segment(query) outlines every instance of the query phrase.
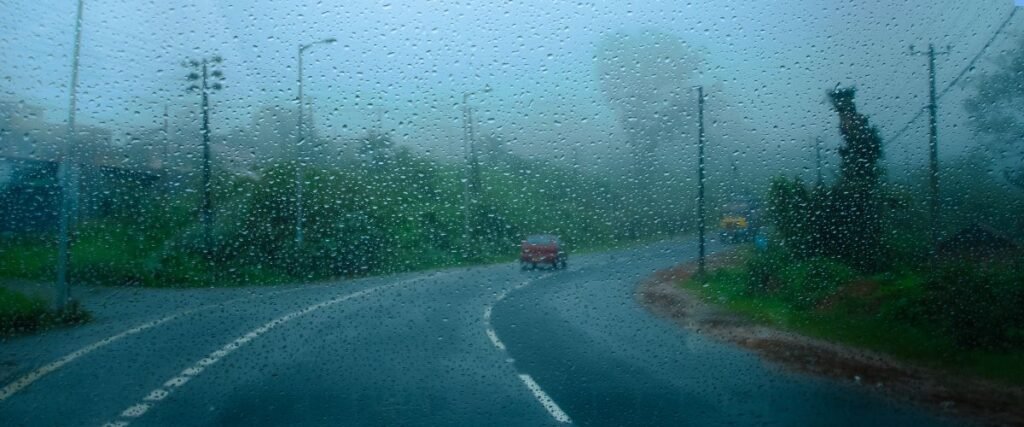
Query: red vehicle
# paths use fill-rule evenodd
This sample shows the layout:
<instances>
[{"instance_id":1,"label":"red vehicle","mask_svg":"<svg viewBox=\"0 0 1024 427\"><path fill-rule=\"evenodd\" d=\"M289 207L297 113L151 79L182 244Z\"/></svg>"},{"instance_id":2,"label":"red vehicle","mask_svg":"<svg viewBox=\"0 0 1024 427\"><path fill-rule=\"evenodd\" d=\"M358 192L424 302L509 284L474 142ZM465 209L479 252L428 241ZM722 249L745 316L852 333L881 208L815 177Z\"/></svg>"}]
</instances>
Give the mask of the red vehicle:
<instances>
[{"instance_id":1,"label":"red vehicle","mask_svg":"<svg viewBox=\"0 0 1024 427\"><path fill-rule=\"evenodd\" d=\"M540 265L550 265L552 269L565 268L567 264L567 256L558 237L553 235L530 235L522 242L520 260L520 265L523 270L530 269L535 269Z\"/></svg>"}]
</instances>

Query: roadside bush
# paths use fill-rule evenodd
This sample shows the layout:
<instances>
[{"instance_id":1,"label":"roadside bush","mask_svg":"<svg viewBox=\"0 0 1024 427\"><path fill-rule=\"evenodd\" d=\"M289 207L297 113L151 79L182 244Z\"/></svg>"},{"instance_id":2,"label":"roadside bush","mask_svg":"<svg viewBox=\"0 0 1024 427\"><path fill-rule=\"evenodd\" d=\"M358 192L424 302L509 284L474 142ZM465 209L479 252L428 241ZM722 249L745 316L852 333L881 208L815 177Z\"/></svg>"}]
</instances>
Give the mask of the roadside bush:
<instances>
[{"instance_id":1,"label":"roadside bush","mask_svg":"<svg viewBox=\"0 0 1024 427\"><path fill-rule=\"evenodd\" d=\"M781 270L788 269L794 261L793 256L788 250L776 246L772 246L768 250L753 255L747 264L747 268L749 276L748 287L748 292L753 293L767 294L774 293L785 285L784 278L782 277Z\"/></svg>"},{"instance_id":2,"label":"roadside bush","mask_svg":"<svg viewBox=\"0 0 1024 427\"><path fill-rule=\"evenodd\" d=\"M836 292L844 285L851 282L856 276L855 270L835 260L819 257L801 261L789 268L778 270L784 275L782 279L786 285L781 288L780 296L793 307L799 310L807 310L818 306L823 300Z\"/></svg>"},{"instance_id":3,"label":"roadside bush","mask_svg":"<svg viewBox=\"0 0 1024 427\"><path fill-rule=\"evenodd\" d=\"M884 302L881 306L879 312L880 317L889 321L902 322L917 325L924 325L931 321L926 305L922 302L926 299L925 286L926 276L910 271L906 271L898 273L891 274L882 283L880 298Z\"/></svg>"},{"instance_id":4,"label":"roadside bush","mask_svg":"<svg viewBox=\"0 0 1024 427\"><path fill-rule=\"evenodd\" d=\"M0 335L10 335L34 329L41 321L46 313L46 302L39 298L33 298L20 293L0 288Z\"/></svg>"},{"instance_id":5,"label":"roadside bush","mask_svg":"<svg viewBox=\"0 0 1024 427\"><path fill-rule=\"evenodd\" d=\"M1004 350L1024 347L1024 270L1018 261L996 263L984 265L961 263L943 266L925 285L926 296L924 301L929 317L962 348L971 349Z\"/></svg>"},{"instance_id":6,"label":"roadside bush","mask_svg":"<svg viewBox=\"0 0 1024 427\"><path fill-rule=\"evenodd\" d=\"M91 317L76 301L72 301L62 311L55 311L48 309L48 304L41 298L28 296L18 292L0 288L0 336L9 336L23 334L58 325L77 324L87 322Z\"/></svg>"},{"instance_id":7,"label":"roadside bush","mask_svg":"<svg viewBox=\"0 0 1024 427\"><path fill-rule=\"evenodd\" d=\"M748 279L747 292L773 295L795 309L802 310L813 308L857 276L852 268L832 259L821 257L798 260L790 251L775 247L752 257L747 265Z\"/></svg>"}]
</instances>

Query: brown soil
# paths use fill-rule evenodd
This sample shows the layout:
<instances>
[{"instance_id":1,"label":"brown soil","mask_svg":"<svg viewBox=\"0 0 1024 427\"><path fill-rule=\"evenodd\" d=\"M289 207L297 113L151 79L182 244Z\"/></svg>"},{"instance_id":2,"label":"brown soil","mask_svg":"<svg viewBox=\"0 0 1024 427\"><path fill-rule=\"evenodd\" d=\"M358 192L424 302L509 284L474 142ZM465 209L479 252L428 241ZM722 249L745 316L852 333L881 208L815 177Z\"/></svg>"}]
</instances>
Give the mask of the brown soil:
<instances>
[{"instance_id":1,"label":"brown soil","mask_svg":"<svg viewBox=\"0 0 1024 427\"><path fill-rule=\"evenodd\" d=\"M695 263L686 263L656 273L641 284L638 297L650 310L673 320L682 327L754 351L764 359L792 372L830 378L845 383L866 388L893 399L928 407L940 413L993 425L1024 426L1024 387L1007 386L978 378L971 378L913 365L879 353L825 341L762 325L704 302L692 291L680 287L676 284L690 277L696 269ZM725 252L708 259L709 268L737 263L736 253ZM848 287L851 294L870 293L876 284L865 282Z\"/></svg>"}]
</instances>

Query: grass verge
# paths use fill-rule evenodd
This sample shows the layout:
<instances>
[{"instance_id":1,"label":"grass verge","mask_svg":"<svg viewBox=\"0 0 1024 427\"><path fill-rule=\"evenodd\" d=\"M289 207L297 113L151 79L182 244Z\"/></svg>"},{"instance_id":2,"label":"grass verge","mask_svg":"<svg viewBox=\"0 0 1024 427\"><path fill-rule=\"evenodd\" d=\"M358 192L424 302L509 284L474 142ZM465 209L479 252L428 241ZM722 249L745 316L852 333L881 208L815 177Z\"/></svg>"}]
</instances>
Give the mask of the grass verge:
<instances>
[{"instance_id":1,"label":"grass verge","mask_svg":"<svg viewBox=\"0 0 1024 427\"><path fill-rule=\"evenodd\" d=\"M888 354L898 359L963 376L980 377L1015 386L1024 386L1024 348L1009 344L1001 348L966 348L945 325L943 310L926 310L932 294L928 281L921 273L906 271L868 277L857 276L847 277L847 272L834 268L821 260L801 263L776 259L764 265L766 256L745 248L737 254L734 261L711 270L704 279L690 278L678 284L696 293L703 300L744 316L757 323L828 341ZM760 276L764 267L770 267L773 273L769 281Z\"/></svg>"},{"instance_id":2,"label":"grass verge","mask_svg":"<svg viewBox=\"0 0 1024 427\"><path fill-rule=\"evenodd\" d=\"M33 297L11 290L0 288L0 337L8 337L22 335L60 326L81 324L90 320L91 316L77 302L73 301L62 310L58 311L52 310L42 298Z\"/></svg>"}]
</instances>

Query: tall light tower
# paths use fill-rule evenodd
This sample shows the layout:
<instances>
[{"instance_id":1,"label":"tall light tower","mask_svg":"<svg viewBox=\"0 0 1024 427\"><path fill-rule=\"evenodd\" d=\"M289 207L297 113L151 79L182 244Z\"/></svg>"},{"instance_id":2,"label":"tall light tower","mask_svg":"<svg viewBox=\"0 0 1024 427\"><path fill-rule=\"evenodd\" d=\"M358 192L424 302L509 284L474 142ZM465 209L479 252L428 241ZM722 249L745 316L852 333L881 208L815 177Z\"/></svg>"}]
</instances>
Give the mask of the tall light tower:
<instances>
[{"instance_id":1,"label":"tall light tower","mask_svg":"<svg viewBox=\"0 0 1024 427\"><path fill-rule=\"evenodd\" d=\"M463 233L464 237L463 258L468 259L470 251L470 244L475 234L472 229L471 223L481 184L480 179L479 158L475 143L475 133L472 112L468 102L470 96L480 93L488 93L492 90L488 84L482 90L462 93L464 146L467 165L465 172L463 194Z\"/></svg>"},{"instance_id":2,"label":"tall light tower","mask_svg":"<svg viewBox=\"0 0 1024 427\"><path fill-rule=\"evenodd\" d=\"M70 236L74 212L77 208L78 188L78 164L75 158L75 124L77 104L77 93L81 36L81 28L83 12L83 0L78 0L75 24L75 32L72 57L72 63L68 120L63 150L59 167L58 178L61 190L61 202L59 216L57 272L56 276L55 308L60 311L65 307L70 298L69 268L70 260Z\"/></svg>"},{"instance_id":3,"label":"tall light tower","mask_svg":"<svg viewBox=\"0 0 1024 427\"><path fill-rule=\"evenodd\" d=\"M328 44L336 42L336 38L329 38L298 46L298 79L297 108L298 112L297 125L296 163L295 168L295 187L296 197L295 202L296 218L294 238L297 247L301 247L304 240L303 228L304 218L304 211L302 201L303 191L302 170L305 165L305 160L303 150L305 141L304 126L303 70L303 55L305 51L314 46L320 44Z\"/></svg>"},{"instance_id":4,"label":"tall light tower","mask_svg":"<svg viewBox=\"0 0 1024 427\"><path fill-rule=\"evenodd\" d=\"M203 145L202 160L202 192L201 221L204 231L203 250L207 257L211 256L212 242L212 224L213 218L211 177L212 176L209 117L209 94L222 89L224 76L221 70L215 68L224 61L219 55L209 58L195 59L184 62L183 65L193 70L186 77L190 84L186 90L200 92L201 96L202 121L201 128Z\"/></svg>"},{"instance_id":5,"label":"tall light tower","mask_svg":"<svg viewBox=\"0 0 1024 427\"><path fill-rule=\"evenodd\" d=\"M704 155L705 141L704 118L704 95L703 86L696 87L698 94L698 122L699 130L698 145L698 222L699 244L698 273L700 280L704 280L706 265L706 240L705 236L706 232L705 203L705 168Z\"/></svg>"}]
</instances>

